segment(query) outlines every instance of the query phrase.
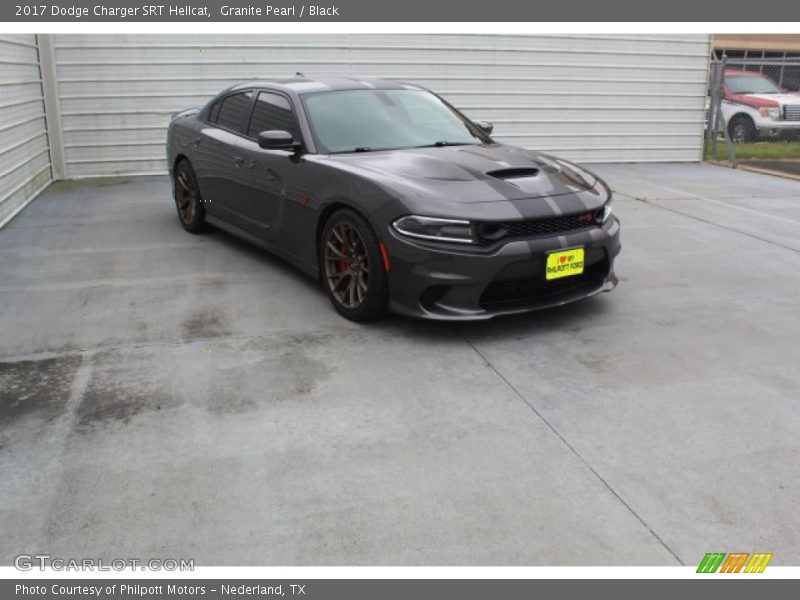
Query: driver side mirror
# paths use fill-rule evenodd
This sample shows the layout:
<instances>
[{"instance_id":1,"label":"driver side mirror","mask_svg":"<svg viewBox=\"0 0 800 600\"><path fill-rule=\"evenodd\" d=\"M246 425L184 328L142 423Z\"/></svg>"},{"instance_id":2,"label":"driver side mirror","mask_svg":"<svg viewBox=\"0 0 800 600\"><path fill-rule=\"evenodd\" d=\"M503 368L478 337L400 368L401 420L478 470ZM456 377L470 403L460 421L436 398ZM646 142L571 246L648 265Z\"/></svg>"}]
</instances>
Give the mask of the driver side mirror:
<instances>
[{"instance_id":1,"label":"driver side mirror","mask_svg":"<svg viewBox=\"0 0 800 600\"><path fill-rule=\"evenodd\" d=\"M482 131L489 136L493 130L493 124L489 122L485 121L474 121L474 124Z\"/></svg>"},{"instance_id":2,"label":"driver side mirror","mask_svg":"<svg viewBox=\"0 0 800 600\"><path fill-rule=\"evenodd\" d=\"M295 141L291 133L283 130L270 130L262 131L258 136L258 146L264 149L268 149L299 150L302 146L301 141Z\"/></svg>"}]
</instances>

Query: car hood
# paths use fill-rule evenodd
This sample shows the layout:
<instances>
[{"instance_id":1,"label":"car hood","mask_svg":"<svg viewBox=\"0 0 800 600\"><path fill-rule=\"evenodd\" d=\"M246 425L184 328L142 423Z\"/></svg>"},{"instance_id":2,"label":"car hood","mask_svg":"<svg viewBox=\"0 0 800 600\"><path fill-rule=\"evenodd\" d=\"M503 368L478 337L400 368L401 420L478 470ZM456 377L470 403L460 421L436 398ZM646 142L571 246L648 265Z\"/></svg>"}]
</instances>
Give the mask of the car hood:
<instances>
[{"instance_id":1,"label":"car hood","mask_svg":"<svg viewBox=\"0 0 800 600\"><path fill-rule=\"evenodd\" d=\"M780 106L788 104L800 104L800 94L793 93L773 94L762 94L752 93L750 94L742 94L734 95L739 101L755 100L759 101L759 104L764 106L769 105L776 106Z\"/></svg>"},{"instance_id":2,"label":"car hood","mask_svg":"<svg viewBox=\"0 0 800 600\"><path fill-rule=\"evenodd\" d=\"M548 155L500 144L405 149L330 156L339 166L393 187L402 188L406 195L445 197L451 202L470 204L548 198L584 192L594 189L598 179L587 171L560 159Z\"/></svg>"}]
</instances>

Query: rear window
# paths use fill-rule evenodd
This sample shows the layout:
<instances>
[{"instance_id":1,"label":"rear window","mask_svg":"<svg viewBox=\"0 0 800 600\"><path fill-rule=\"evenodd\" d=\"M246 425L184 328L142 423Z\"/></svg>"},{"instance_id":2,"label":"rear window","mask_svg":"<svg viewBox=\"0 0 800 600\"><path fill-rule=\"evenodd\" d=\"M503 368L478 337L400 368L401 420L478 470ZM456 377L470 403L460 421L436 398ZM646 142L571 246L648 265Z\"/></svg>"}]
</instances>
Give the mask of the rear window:
<instances>
[{"instance_id":1,"label":"rear window","mask_svg":"<svg viewBox=\"0 0 800 600\"><path fill-rule=\"evenodd\" d=\"M249 115L252 103L253 91L233 94L224 98L220 103L220 107L216 109L216 106L212 108L210 120L217 123L220 127L239 132L243 132L245 120ZM217 114L215 115L215 110L217 110Z\"/></svg>"}]
</instances>

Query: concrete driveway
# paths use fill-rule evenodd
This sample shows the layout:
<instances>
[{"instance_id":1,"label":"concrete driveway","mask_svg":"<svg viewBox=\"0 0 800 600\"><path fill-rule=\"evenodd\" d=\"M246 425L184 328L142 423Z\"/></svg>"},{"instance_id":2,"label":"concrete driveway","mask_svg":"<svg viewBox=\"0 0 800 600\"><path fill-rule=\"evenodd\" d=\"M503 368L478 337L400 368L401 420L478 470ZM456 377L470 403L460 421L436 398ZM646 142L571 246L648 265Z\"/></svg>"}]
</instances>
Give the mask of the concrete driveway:
<instances>
[{"instance_id":1,"label":"concrete driveway","mask_svg":"<svg viewBox=\"0 0 800 600\"><path fill-rule=\"evenodd\" d=\"M338 318L317 284L269 255L219 232L194 237L180 229L164 177L55 184L0 233L0 564L21 553L45 552L62 557L194 558L197 565L271 564L696 565L707 551L774 551L773 564L800 564L800 183L706 165L607 165L596 168L616 189L615 208L623 222L623 252L618 263L619 289L570 307L479 324L449 325L394 318L365 327Z\"/></svg>"}]
</instances>

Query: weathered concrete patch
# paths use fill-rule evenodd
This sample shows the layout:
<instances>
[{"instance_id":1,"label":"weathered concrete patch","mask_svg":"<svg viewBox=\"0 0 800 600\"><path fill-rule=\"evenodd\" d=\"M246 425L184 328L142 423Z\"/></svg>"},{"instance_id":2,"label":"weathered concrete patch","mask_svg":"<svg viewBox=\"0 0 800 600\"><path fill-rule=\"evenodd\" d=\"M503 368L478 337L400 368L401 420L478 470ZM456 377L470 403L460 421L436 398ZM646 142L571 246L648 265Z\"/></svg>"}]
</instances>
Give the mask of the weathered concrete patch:
<instances>
[{"instance_id":1,"label":"weathered concrete patch","mask_svg":"<svg viewBox=\"0 0 800 600\"><path fill-rule=\"evenodd\" d=\"M612 561L663 564L672 557L454 331L439 327L438 339L424 326L399 327L391 322L353 332L228 339L112 350L97 356L81 412L90 428L76 430L67 443L67 458L53 483L54 497L40 542L52 552L119 552L135 556L166 552L195 558L199 564L454 564L590 562L624 538L626 546L609 555Z\"/></svg>"},{"instance_id":2,"label":"weathered concrete patch","mask_svg":"<svg viewBox=\"0 0 800 600\"><path fill-rule=\"evenodd\" d=\"M196 309L182 321L182 327L185 338L190 340L223 336L229 334L230 330L226 322L226 313L220 307L212 306L210 307L203 307Z\"/></svg>"},{"instance_id":3,"label":"weathered concrete patch","mask_svg":"<svg viewBox=\"0 0 800 600\"><path fill-rule=\"evenodd\" d=\"M235 414L255 410L266 405L273 405L288 401L294 403L301 402L317 388L318 384L329 376L332 370L329 362L318 356L319 346L328 341L328 336L309 335L289 338L277 346L254 342L247 343L233 355L221 345L216 355L213 374L209 382L208 411L218 414ZM238 385L231 387L230 381L237 381Z\"/></svg>"},{"instance_id":4,"label":"weathered concrete patch","mask_svg":"<svg viewBox=\"0 0 800 600\"><path fill-rule=\"evenodd\" d=\"M45 419L51 419L61 412L68 398L71 383L80 360L78 355L36 360L27 360L12 362L0 362L0 429L12 426L17 419L32 415Z\"/></svg>"},{"instance_id":5,"label":"weathered concrete patch","mask_svg":"<svg viewBox=\"0 0 800 600\"><path fill-rule=\"evenodd\" d=\"M97 356L91 379L77 411L76 429L80 432L86 432L98 427L105 427L115 424L126 424L139 415L168 409L180 404L182 399L164 388L161 381L152 377L154 366L148 355L114 352L106 352Z\"/></svg>"},{"instance_id":6,"label":"weathered concrete patch","mask_svg":"<svg viewBox=\"0 0 800 600\"><path fill-rule=\"evenodd\" d=\"M124 185L131 183L131 177L100 177L100 178L64 180L54 182L47 190L48 193L67 193L84 190L91 190L100 187L107 187Z\"/></svg>"}]
</instances>

